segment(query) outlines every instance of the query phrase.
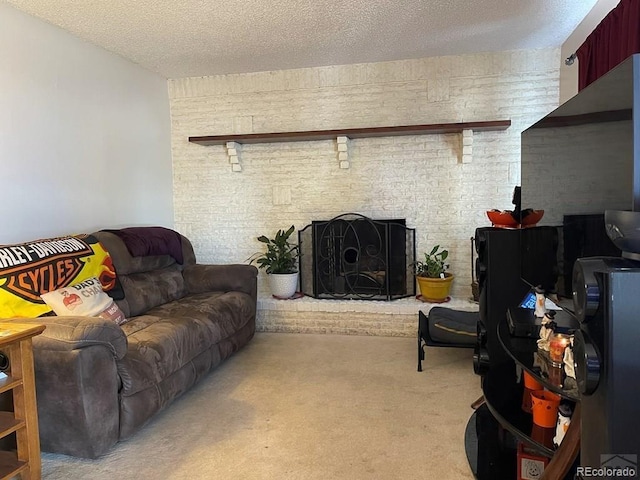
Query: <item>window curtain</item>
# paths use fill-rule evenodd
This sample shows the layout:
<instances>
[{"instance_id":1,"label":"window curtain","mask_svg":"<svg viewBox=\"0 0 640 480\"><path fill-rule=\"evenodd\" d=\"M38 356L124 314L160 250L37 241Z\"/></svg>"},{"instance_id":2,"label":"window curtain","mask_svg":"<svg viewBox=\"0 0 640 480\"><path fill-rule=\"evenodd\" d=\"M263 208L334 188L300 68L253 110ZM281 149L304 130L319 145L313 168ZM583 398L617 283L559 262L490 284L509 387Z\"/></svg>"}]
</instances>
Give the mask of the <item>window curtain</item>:
<instances>
[{"instance_id":1,"label":"window curtain","mask_svg":"<svg viewBox=\"0 0 640 480\"><path fill-rule=\"evenodd\" d=\"M579 90L581 90L624 60L632 54L640 52L640 0L621 0L619 4L610 12L586 39L576 52L579 63Z\"/></svg>"}]
</instances>

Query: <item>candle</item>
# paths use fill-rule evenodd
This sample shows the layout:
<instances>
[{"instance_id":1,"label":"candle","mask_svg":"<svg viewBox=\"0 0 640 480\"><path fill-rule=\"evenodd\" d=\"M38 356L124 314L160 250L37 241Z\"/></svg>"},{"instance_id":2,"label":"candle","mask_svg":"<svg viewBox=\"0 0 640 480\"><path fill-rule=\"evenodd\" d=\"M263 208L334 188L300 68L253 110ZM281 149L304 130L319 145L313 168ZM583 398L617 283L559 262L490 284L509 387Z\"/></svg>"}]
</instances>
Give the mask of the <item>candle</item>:
<instances>
[{"instance_id":1,"label":"candle","mask_svg":"<svg viewBox=\"0 0 640 480\"><path fill-rule=\"evenodd\" d=\"M549 344L549 352L551 361L554 365L558 366L562 365L564 356L564 352L566 348L569 344L569 336L564 334L556 333L551 336Z\"/></svg>"}]
</instances>

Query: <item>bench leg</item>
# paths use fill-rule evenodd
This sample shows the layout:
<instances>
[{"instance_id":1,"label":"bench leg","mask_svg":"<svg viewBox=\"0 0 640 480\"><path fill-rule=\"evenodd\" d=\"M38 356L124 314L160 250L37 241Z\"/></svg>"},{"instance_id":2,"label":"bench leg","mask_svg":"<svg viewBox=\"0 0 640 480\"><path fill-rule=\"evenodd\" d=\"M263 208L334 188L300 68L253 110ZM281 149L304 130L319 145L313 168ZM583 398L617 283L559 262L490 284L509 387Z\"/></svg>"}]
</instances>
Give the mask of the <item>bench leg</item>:
<instances>
[{"instance_id":1,"label":"bench leg","mask_svg":"<svg viewBox=\"0 0 640 480\"><path fill-rule=\"evenodd\" d=\"M422 362L425 358L424 346L422 343L421 331L418 331L418 366L417 370L418 372L422 372Z\"/></svg>"}]
</instances>

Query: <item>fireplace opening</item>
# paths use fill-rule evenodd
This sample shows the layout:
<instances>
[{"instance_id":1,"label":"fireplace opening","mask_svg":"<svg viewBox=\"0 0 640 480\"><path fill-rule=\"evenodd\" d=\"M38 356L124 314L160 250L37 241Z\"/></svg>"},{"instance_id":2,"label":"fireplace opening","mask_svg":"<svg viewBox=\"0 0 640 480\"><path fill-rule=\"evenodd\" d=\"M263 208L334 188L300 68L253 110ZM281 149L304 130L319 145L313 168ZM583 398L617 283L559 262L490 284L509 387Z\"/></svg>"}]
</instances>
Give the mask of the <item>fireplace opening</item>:
<instances>
[{"instance_id":1,"label":"fireplace opening","mask_svg":"<svg viewBox=\"0 0 640 480\"><path fill-rule=\"evenodd\" d=\"M326 221L314 221L299 232L301 289L304 294L317 298L338 299L391 300L415 295L415 284L413 274L413 265L415 261L415 229L406 227L406 219L374 220L359 214L347 213Z\"/></svg>"}]
</instances>

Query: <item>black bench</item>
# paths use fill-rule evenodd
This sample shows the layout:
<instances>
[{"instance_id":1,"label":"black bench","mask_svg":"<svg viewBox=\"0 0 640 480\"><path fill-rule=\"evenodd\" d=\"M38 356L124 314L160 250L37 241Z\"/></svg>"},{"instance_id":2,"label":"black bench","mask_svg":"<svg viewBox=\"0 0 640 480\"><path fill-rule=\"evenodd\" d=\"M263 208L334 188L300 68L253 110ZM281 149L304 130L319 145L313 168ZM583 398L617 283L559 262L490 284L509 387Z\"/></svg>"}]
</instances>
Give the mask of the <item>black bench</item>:
<instances>
[{"instance_id":1,"label":"black bench","mask_svg":"<svg viewBox=\"0 0 640 480\"><path fill-rule=\"evenodd\" d=\"M427 316L420 310L419 315L418 340L418 371L422 371L422 362L425 358L425 347L430 346L445 347L474 348L477 341L477 325L479 318L479 312L460 311L442 307L432 307Z\"/></svg>"}]
</instances>

